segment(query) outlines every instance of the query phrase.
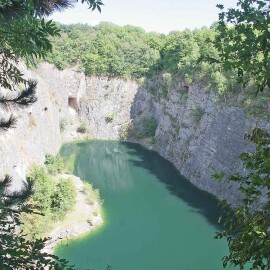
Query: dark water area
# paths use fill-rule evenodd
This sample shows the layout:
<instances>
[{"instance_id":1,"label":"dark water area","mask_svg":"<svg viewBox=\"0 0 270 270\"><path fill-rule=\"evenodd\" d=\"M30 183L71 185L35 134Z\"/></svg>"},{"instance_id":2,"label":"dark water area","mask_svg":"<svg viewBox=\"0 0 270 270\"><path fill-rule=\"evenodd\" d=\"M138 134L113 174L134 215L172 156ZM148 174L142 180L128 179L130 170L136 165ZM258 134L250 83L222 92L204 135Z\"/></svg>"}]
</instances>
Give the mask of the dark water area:
<instances>
[{"instance_id":1,"label":"dark water area","mask_svg":"<svg viewBox=\"0 0 270 270\"><path fill-rule=\"evenodd\" d=\"M111 265L113 270L222 270L221 258L228 252L226 242L214 239L215 232L221 229L217 223L218 218L220 214L217 199L211 195L197 188L180 175L173 165L155 153L135 144L110 141L91 141L89 142L66 144L61 150L61 154L65 157L75 158L75 174L92 184L96 188L100 190L101 196L104 200L103 211L104 225L96 229L88 235L80 239L67 241L57 247L55 254L67 259L81 269L105 270L107 265Z\"/></svg>"}]
</instances>

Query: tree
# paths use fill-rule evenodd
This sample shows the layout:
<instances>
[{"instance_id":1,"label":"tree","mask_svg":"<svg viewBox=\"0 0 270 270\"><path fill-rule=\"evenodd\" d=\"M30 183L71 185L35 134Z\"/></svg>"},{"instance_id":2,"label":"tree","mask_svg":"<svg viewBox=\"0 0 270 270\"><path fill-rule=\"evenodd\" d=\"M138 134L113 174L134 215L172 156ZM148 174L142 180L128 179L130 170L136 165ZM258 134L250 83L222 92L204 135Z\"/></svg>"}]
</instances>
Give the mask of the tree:
<instances>
[{"instance_id":1,"label":"tree","mask_svg":"<svg viewBox=\"0 0 270 270\"><path fill-rule=\"evenodd\" d=\"M72 6L73 1L67 0L0 0L0 88L6 88L1 90L0 95L0 105L5 109L15 109L19 107L23 108L33 104L37 99L35 92L37 83L30 80L26 80L23 75L17 67L19 59L22 58L31 63L35 62L33 58L44 57L52 47L50 37L59 35L59 31L55 24L51 21L45 21L44 17L47 16L56 10L62 10L68 7ZM74 269L74 267L69 265L66 260L60 259L56 256L45 253L42 251L47 239L28 241L17 231L20 224L20 216L22 212L28 213L35 211L31 206L26 204L27 199L33 194L33 186L31 182L26 182L24 189L16 193L10 193L8 189L12 180L9 176L5 176L0 182L0 269ZM16 119L12 114L8 117L4 117L0 119L0 130L5 131L16 126ZM92 10L96 9L101 10L102 1L96 0L82 0L82 2L87 2ZM22 91L17 88L22 83L26 88Z\"/></svg>"},{"instance_id":2,"label":"tree","mask_svg":"<svg viewBox=\"0 0 270 270\"><path fill-rule=\"evenodd\" d=\"M219 14L219 21L216 29L218 33L215 41L215 45L219 52L220 57L223 64L226 69L232 69L236 70L240 82L245 86L248 82L253 80L257 87L258 91L263 91L266 87L270 88L270 6L270 2L267 0L238 0L237 4L237 8L231 8L225 12L223 5L216 5L221 11Z\"/></svg>"},{"instance_id":3,"label":"tree","mask_svg":"<svg viewBox=\"0 0 270 270\"><path fill-rule=\"evenodd\" d=\"M270 134L256 127L251 133L246 135L246 139L256 144L256 151L249 153L243 153L241 157L246 173L231 175L228 180L239 183L239 189L243 194L242 205L235 210L232 215L231 210L222 217L227 229L217 234L216 238L227 238L229 249L229 254L223 258L223 265L231 264L235 266L240 266L240 269L244 269L244 266L248 263L252 264L252 269L270 269L270 236L269 232L270 224L270 146ZM264 194L265 200L261 199Z\"/></svg>"},{"instance_id":4,"label":"tree","mask_svg":"<svg viewBox=\"0 0 270 270\"><path fill-rule=\"evenodd\" d=\"M254 152L248 153L243 153L240 157L242 161L244 168L243 172L228 177L229 181L237 182L242 195L242 205L226 213L222 217L226 229L217 234L216 239L224 238L228 241L229 254L223 258L223 264L225 268L229 264L235 266L239 266L241 270L249 263L252 269L270 269L270 232L269 234L270 223L270 136L266 131L256 128L251 133L246 135L246 139L252 142L256 148ZM219 17L219 21L216 27L217 33L214 43L218 51L223 66L228 70L236 70L239 80L244 86L251 82L256 84L258 92L270 87L270 57L269 53L270 47L270 8L269 1L261 0L238 0L237 4L237 8L232 8L224 12L224 5L217 5L221 10ZM223 178L223 172L219 175L215 175L216 178Z\"/></svg>"},{"instance_id":5,"label":"tree","mask_svg":"<svg viewBox=\"0 0 270 270\"><path fill-rule=\"evenodd\" d=\"M67 261L63 259L60 259L56 256L48 254L42 251L45 245L46 239L43 239L31 241L27 241L22 235L18 234L18 227L20 224L20 216L22 212L27 213L34 211L34 210L31 206L26 204L27 199L33 194L33 187L30 182L25 185L24 189L19 192L11 194L7 190L12 180L10 177L6 176L0 183L0 219L1 223L0 236L0 269L6 270L23 269L63 269L68 270L75 269L73 266L69 265Z\"/></svg>"}]
</instances>

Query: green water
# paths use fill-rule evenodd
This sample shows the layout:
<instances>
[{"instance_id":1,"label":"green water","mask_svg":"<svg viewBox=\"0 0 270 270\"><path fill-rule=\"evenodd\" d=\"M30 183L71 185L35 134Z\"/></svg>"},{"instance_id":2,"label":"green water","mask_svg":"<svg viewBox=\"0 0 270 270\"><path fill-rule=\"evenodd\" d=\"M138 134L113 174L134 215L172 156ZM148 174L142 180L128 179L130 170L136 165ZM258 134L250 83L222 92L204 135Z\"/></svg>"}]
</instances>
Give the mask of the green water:
<instances>
[{"instance_id":1,"label":"green water","mask_svg":"<svg viewBox=\"0 0 270 270\"><path fill-rule=\"evenodd\" d=\"M92 141L81 143L65 145L60 152L64 156L76 155L75 174L87 181L93 183L94 187L100 189L101 196L104 200L103 210L104 225L81 239L69 241L57 248L56 255L67 259L81 269L105 270L107 265L111 265L113 270L222 270L221 258L227 253L226 243L213 238L216 231L220 229L217 224L218 214L217 200L209 194L198 189L191 184L182 176L177 171L171 164L154 152L145 149L135 144L106 141Z\"/></svg>"}]
</instances>

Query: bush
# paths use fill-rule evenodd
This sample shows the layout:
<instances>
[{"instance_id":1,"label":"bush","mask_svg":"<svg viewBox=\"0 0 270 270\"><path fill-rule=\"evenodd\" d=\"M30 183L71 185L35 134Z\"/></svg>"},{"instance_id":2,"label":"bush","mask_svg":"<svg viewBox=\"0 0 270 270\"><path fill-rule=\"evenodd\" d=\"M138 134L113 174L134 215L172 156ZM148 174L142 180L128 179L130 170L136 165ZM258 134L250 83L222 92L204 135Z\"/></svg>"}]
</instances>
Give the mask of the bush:
<instances>
[{"instance_id":1,"label":"bush","mask_svg":"<svg viewBox=\"0 0 270 270\"><path fill-rule=\"evenodd\" d=\"M77 129L77 131L78 133L82 133L83 134L87 132L87 127L86 123L81 123L81 124Z\"/></svg>"},{"instance_id":2,"label":"bush","mask_svg":"<svg viewBox=\"0 0 270 270\"><path fill-rule=\"evenodd\" d=\"M113 113L105 117L105 119L106 123L110 123L113 122L114 117L115 119L115 114Z\"/></svg>"},{"instance_id":3,"label":"bush","mask_svg":"<svg viewBox=\"0 0 270 270\"><path fill-rule=\"evenodd\" d=\"M153 117L145 117L143 120L142 126L135 134L136 137L139 138L154 137L158 124L157 125L157 120Z\"/></svg>"},{"instance_id":4,"label":"bush","mask_svg":"<svg viewBox=\"0 0 270 270\"><path fill-rule=\"evenodd\" d=\"M57 215L57 219L61 219L65 216L66 212L70 211L74 207L76 200L76 189L71 178L66 178L68 179L60 179L60 180L56 187L53 198L52 199L52 211L55 217Z\"/></svg>"},{"instance_id":5,"label":"bush","mask_svg":"<svg viewBox=\"0 0 270 270\"><path fill-rule=\"evenodd\" d=\"M181 87L178 91L182 99L183 96L187 97L185 96L187 96L189 91L188 88L184 87Z\"/></svg>"},{"instance_id":6,"label":"bush","mask_svg":"<svg viewBox=\"0 0 270 270\"><path fill-rule=\"evenodd\" d=\"M54 156L49 154L48 153L45 157L45 165L47 169L49 174L54 175L58 173L63 173L65 170L65 166L63 158L59 155Z\"/></svg>"},{"instance_id":7,"label":"bush","mask_svg":"<svg viewBox=\"0 0 270 270\"><path fill-rule=\"evenodd\" d=\"M55 187L55 183L48 173L45 168L38 166L33 166L27 178L27 179L34 187L34 193L32 197L32 201L33 205L43 213L45 213L49 211L51 206L51 199L54 193Z\"/></svg>"},{"instance_id":8,"label":"bush","mask_svg":"<svg viewBox=\"0 0 270 270\"><path fill-rule=\"evenodd\" d=\"M71 179L61 179L57 184L52 178L44 167L37 166L33 166L27 179L27 180L33 184L34 192L28 202L30 204L36 209L40 211L39 213L34 212L30 213L23 213L20 218L21 222L21 229L26 239L30 240L43 238L50 230L53 226L53 222L64 218L65 214L74 207L76 200L76 189Z\"/></svg>"},{"instance_id":9,"label":"bush","mask_svg":"<svg viewBox=\"0 0 270 270\"><path fill-rule=\"evenodd\" d=\"M193 117L194 121L198 124L200 121L205 112L204 109L197 105L194 105L191 107L190 116Z\"/></svg>"},{"instance_id":10,"label":"bush","mask_svg":"<svg viewBox=\"0 0 270 270\"><path fill-rule=\"evenodd\" d=\"M162 76L162 78L164 86L169 87L167 88L171 87L172 83L172 77L170 73L164 73Z\"/></svg>"}]
</instances>

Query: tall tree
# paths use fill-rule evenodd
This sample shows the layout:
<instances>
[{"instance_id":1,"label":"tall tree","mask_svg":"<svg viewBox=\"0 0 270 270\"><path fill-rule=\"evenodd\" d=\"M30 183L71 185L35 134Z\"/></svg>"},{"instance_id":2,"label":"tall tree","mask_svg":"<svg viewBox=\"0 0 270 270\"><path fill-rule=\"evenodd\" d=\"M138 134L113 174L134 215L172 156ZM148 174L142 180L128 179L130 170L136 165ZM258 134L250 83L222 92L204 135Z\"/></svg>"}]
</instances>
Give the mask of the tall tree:
<instances>
[{"instance_id":1,"label":"tall tree","mask_svg":"<svg viewBox=\"0 0 270 270\"><path fill-rule=\"evenodd\" d=\"M242 205L234 210L233 214L230 212L225 214L223 217L227 229L217 234L216 238L224 238L228 241L229 254L223 258L223 266L230 264L234 266L238 266L243 270L247 264L251 265L249 269L270 269L270 195L270 136L266 131L256 128L251 133L246 135L246 139L252 142L256 148L253 152L241 154L241 159L245 169L239 173L228 177L229 181L233 181L239 183L239 189L242 193ZM244 85L253 80L257 86L258 91L262 91L270 87L270 2L265 0L239 0L237 3L237 8L232 8L225 12L223 5L218 5L221 11L217 28L218 33L214 42L222 62L225 68L237 71L239 79ZM223 174L214 176L220 178Z\"/></svg>"},{"instance_id":2,"label":"tall tree","mask_svg":"<svg viewBox=\"0 0 270 270\"><path fill-rule=\"evenodd\" d=\"M215 44L225 68L230 69L234 69L237 71L239 80L245 85L251 80L254 80L257 86L258 91L263 91L266 87L270 88L270 2L267 0L238 0L236 8L231 8L224 12L224 5L216 5L221 11L219 14L219 21L216 29L219 33L216 37Z\"/></svg>"},{"instance_id":3,"label":"tall tree","mask_svg":"<svg viewBox=\"0 0 270 270\"><path fill-rule=\"evenodd\" d=\"M17 66L19 59L22 58L32 63L35 57L44 57L52 48L50 37L59 35L59 31L55 24L51 21L45 21L44 17L57 10L62 10L68 7L72 6L73 0L0 0L0 106L4 109L13 110L19 107L23 108L33 104L37 99L35 93L37 83L30 80L25 79ZM26 241L22 234L18 234L19 218L21 213L35 211L30 206L26 204L27 199L33 192L32 186L29 182L25 184L25 188L18 193L10 193L8 189L12 180L9 176L5 176L0 182L0 268L9 270L20 269L74 269L74 267L68 265L67 261L60 259L56 256L44 253L42 250L45 244L46 239L31 241ZM16 126L16 119L12 114L0 119L0 131L5 131ZM101 1L97 0L82 0L82 2L87 2L92 10L97 8L100 12ZM26 88L21 91L18 88L19 84L23 84Z\"/></svg>"}]
</instances>

